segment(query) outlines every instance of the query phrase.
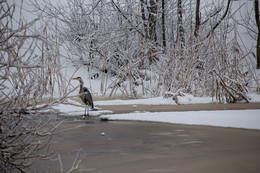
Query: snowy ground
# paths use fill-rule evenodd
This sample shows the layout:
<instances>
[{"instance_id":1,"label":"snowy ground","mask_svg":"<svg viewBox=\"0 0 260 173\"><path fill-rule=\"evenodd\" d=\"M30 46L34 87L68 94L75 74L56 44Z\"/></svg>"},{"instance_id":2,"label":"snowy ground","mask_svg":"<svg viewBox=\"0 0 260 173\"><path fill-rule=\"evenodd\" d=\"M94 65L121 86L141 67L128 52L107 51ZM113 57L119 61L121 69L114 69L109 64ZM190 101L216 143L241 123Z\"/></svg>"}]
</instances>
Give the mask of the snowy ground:
<instances>
[{"instance_id":1,"label":"snowy ground","mask_svg":"<svg viewBox=\"0 0 260 173\"><path fill-rule=\"evenodd\" d=\"M130 100L118 100L96 101L95 104L97 111L89 111L90 116L100 116L101 119L112 120L125 120L146 121L159 122L179 124L200 125L212 126L225 127L240 128L249 129L255 129L260 130L260 109L252 110L237 110L215 111L198 111L176 112L135 112L127 114L111 114L114 112L107 110L100 110L97 106L106 105L167 105L177 105L171 98L166 99L162 97L155 98L142 99ZM79 103L73 100L68 99L64 104L60 104L53 107L55 109L63 113L68 116L76 116L83 115L86 108ZM182 104L212 103L212 98L199 98L188 95L182 98ZM250 96L252 102L260 102L260 95L254 94ZM105 113L110 113L110 115L101 115Z\"/></svg>"},{"instance_id":2,"label":"snowy ground","mask_svg":"<svg viewBox=\"0 0 260 173\"><path fill-rule=\"evenodd\" d=\"M242 128L249 129L256 129L260 130L260 109L256 110L241 110L219 111L199 111L177 112L136 112L128 114L103 115L99 118L107 120L127 120L146 121L159 122L179 124L198 125L214 126L225 127Z\"/></svg>"}]
</instances>

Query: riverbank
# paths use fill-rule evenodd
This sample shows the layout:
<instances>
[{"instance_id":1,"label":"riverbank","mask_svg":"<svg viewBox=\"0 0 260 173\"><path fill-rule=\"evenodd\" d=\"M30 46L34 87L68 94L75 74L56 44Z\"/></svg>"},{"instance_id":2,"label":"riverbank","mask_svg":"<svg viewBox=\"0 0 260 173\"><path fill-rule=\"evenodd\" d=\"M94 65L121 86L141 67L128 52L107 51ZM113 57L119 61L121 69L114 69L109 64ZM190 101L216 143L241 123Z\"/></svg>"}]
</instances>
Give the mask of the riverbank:
<instances>
[{"instance_id":1,"label":"riverbank","mask_svg":"<svg viewBox=\"0 0 260 173\"><path fill-rule=\"evenodd\" d=\"M256 109L260 109L260 102L255 102L257 103L249 103L221 104L213 104L215 103L208 104L199 104L179 105L130 105L101 105L97 106L99 107L103 110L109 110L113 111L113 114L130 113L136 111L140 111L159 112L167 112L186 111L192 111L211 110L237 110Z\"/></svg>"}]
</instances>

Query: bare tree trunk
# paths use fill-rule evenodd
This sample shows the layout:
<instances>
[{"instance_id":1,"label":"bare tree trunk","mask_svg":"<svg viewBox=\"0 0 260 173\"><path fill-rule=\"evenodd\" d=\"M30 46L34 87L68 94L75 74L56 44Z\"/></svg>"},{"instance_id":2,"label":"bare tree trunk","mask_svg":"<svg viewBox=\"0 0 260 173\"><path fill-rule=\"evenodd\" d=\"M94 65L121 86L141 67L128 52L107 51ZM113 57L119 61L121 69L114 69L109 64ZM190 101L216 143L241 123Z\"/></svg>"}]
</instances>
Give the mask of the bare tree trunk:
<instances>
[{"instance_id":1,"label":"bare tree trunk","mask_svg":"<svg viewBox=\"0 0 260 173\"><path fill-rule=\"evenodd\" d=\"M165 2L166 1L162 0L162 32L163 44L164 50L166 47L166 38L165 23Z\"/></svg>"},{"instance_id":2,"label":"bare tree trunk","mask_svg":"<svg viewBox=\"0 0 260 173\"><path fill-rule=\"evenodd\" d=\"M195 20L196 18L195 26L194 35L197 39L200 24L200 15L199 17L200 13L200 0L197 0L196 3L196 13Z\"/></svg>"},{"instance_id":3,"label":"bare tree trunk","mask_svg":"<svg viewBox=\"0 0 260 173\"><path fill-rule=\"evenodd\" d=\"M148 31L147 20L145 16L145 15L144 0L140 0L141 2L141 9L142 17L144 28L145 35L145 39L148 40L149 36Z\"/></svg>"},{"instance_id":4,"label":"bare tree trunk","mask_svg":"<svg viewBox=\"0 0 260 173\"><path fill-rule=\"evenodd\" d=\"M184 46L184 33L183 22L183 18L182 14L183 14L182 4L182 0L178 0L177 9L178 16L177 25L177 33L178 31L177 39L177 43L179 42L182 49Z\"/></svg>"},{"instance_id":5,"label":"bare tree trunk","mask_svg":"<svg viewBox=\"0 0 260 173\"><path fill-rule=\"evenodd\" d=\"M157 42L156 27L157 10L157 4L156 0L150 0L150 6L149 15L149 19L150 39L156 43Z\"/></svg>"},{"instance_id":6,"label":"bare tree trunk","mask_svg":"<svg viewBox=\"0 0 260 173\"><path fill-rule=\"evenodd\" d=\"M182 0L178 0L177 3L177 16L178 14L177 19L177 38L176 42L177 46L176 49L177 47L177 56L181 56L182 58L183 54L183 51L185 43L184 35L183 20L183 15Z\"/></svg>"},{"instance_id":7,"label":"bare tree trunk","mask_svg":"<svg viewBox=\"0 0 260 173\"><path fill-rule=\"evenodd\" d=\"M258 30L258 34L257 43L256 49L257 63L257 69L260 69L260 25L259 10L259 1L257 0L255 0L254 4L255 6L255 18Z\"/></svg>"},{"instance_id":8,"label":"bare tree trunk","mask_svg":"<svg viewBox=\"0 0 260 173\"><path fill-rule=\"evenodd\" d=\"M157 60L156 55L157 37L156 31L157 13L157 1L155 0L150 0L148 4L148 1L140 0L141 4L142 19L144 23L144 28L146 41L149 43L151 43L151 45L149 45L147 52L147 54L150 64L155 61ZM143 5L146 5L147 9L146 8L147 12L148 19L146 18L145 13L145 6Z\"/></svg>"}]
</instances>

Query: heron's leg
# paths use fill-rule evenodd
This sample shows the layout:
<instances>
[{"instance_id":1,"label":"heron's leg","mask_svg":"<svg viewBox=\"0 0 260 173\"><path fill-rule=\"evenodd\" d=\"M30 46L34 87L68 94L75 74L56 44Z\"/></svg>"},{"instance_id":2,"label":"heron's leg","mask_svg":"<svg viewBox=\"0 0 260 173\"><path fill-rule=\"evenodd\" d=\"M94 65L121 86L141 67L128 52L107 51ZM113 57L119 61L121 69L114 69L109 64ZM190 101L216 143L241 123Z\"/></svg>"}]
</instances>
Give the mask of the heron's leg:
<instances>
[{"instance_id":1,"label":"heron's leg","mask_svg":"<svg viewBox=\"0 0 260 173\"><path fill-rule=\"evenodd\" d=\"M87 116L89 116L89 107L87 105Z\"/></svg>"},{"instance_id":2,"label":"heron's leg","mask_svg":"<svg viewBox=\"0 0 260 173\"><path fill-rule=\"evenodd\" d=\"M85 119L87 115L86 114L86 106L85 108L85 112L82 118Z\"/></svg>"}]
</instances>

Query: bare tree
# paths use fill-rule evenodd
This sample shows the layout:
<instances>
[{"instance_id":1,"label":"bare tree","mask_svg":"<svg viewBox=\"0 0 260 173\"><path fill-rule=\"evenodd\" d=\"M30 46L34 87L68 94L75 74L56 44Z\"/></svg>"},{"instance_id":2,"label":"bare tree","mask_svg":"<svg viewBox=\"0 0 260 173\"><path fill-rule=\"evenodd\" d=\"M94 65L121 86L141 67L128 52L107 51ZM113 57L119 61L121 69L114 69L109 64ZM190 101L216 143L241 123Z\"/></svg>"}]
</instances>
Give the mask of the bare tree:
<instances>
[{"instance_id":1,"label":"bare tree","mask_svg":"<svg viewBox=\"0 0 260 173\"><path fill-rule=\"evenodd\" d=\"M182 0L178 0L177 3L177 16L178 14L177 21L177 44L180 45L180 49L183 49L185 45L184 31L183 22L183 7ZM182 50L181 51L182 53Z\"/></svg>"},{"instance_id":2,"label":"bare tree","mask_svg":"<svg viewBox=\"0 0 260 173\"><path fill-rule=\"evenodd\" d=\"M146 18L145 7L146 3L144 3L144 0L140 0L141 9L141 13L144 29L145 34L145 38L147 41L149 37L148 28L148 20Z\"/></svg>"},{"instance_id":3,"label":"bare tree","mask_svg":"<svg viewBox=\"0 0 260 173\"><path fill-rule=\"evenodd\" d=\"M146 1L141 0L140 4L141 6L142 18L146 35L148 36L146 37L150 39L149 40L155 43L157 42L156 24L157 22L157 12L158 2L156 0L152 0Z\"/></svg>"},{"instance_id":4,"label":"bare tree","mask_svg":"<svg viewBox=\"0 0 260 173\"><path fill-rule=\"evenodd\" d=\"M197 0L196 3L196 11L195 18L196 22L195 20L195 26L194 35L197 39L198 35L198 34L200 23L200 0Z\"/></svg>"},{"instance_id":5,"label":"bare tree","mask_svg":"<svg viewBox=\"0 0 260 173\"><path fill-rule=\"evenodd\" d=\"M256 52L257 62L257 69L260 69L260 20L259 13L260 15L259 8L259 1L257 0L254 1L255 15L255 19L258 31L257 38Z\"/></svg>"},{"instance_id":6,"label":"bare tree","mask_svg":"<svg viewBox=\"0 0 260 173\"><path fill-rule=\"evenodd\" d=\"M158 5L156 0L150 0L149 8L148 9L149 13L148 16L150 33L150 39L156 43L157 41L156 27L157 19L157 7Z\"/></svg>"},{"instance_id":7,"label":"bare tree","mask_svg":"<svg viewBox=\"0 0 260 173\"><path fill-rule=\"evenodd\" d=\"M162 12L162 17L161 15L162 21L162 34L163 46L165 49L167 45L165 44L167 44L166 39L166 33L165 18L165 1L163 0L161 0Z\"/></svg>"}]
</instances>

